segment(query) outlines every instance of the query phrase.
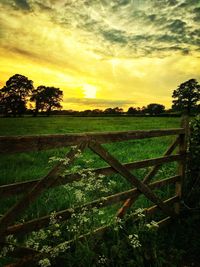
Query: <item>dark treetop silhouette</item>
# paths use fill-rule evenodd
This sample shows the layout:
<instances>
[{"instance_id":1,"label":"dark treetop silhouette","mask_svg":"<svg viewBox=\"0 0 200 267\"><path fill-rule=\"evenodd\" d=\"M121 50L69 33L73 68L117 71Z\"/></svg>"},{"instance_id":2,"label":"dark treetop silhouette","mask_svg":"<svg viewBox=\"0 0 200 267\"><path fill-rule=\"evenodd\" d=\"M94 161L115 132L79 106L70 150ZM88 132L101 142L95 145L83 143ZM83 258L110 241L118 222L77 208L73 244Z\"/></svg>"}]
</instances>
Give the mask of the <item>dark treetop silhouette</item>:
<instances>
[{"instance_id":1,"label":"dark treetop silhouette","mask_svg":"<svg viewBox=\"0 0 200 267\"><path fill-rule=\"evenodd\" d=\"M175 110L177 110L185 112L188 114L191 114L191 111L197 109L198 107L198 103L200 100L200 86L196 80L195 79L191 79L179 85L177 89L173 91L173 93L172 97L174 98L172 108Z\"/></svg>"},{"instance_id":2,"label":"dark treetop silhouette","mask_svg":"<svg viewBox=\"0 0 200 267\"><path fill-rule=\"evenodd\" d=\"M24 76L19 74L15 74L14 76L10 77L6 84L0 91L0 102L1 108L4 114L7 115L10 113L14 116L18 115L20 116L25 112L26 108L26 104L28 100L28 98L31 94L33 89L33 81Z\"/></svg>"},{"instance_id":3,"label":"dark treetop silhouette","mask_svg":"<svg viewBox=\"0 0 200 267\"><path fill-rule=\"evenodd\" d=\"M23 115L26 111L27 107L27 101L34 101L35 105L34 116L38 116L37 115L39 111L46 111L47 115L49 116L52 109L54 108L59 109L62 107L60 103L62 101L63 93L59 88L52 87L40 86L35 90L33 86L33 81L24 76L19 74L15 74L14 76L10 77L6 84L0 91L0 112L6 116L12 115L15 116L19 116Z\"/></svg>"},{"instance_id":4,"label":"dark treetop silhouette","mask_svg":"<svg viewBox=\"0 0 200 267\"><path fill-rule=\"evenodd\" d=\"M52 109L53 108L62 108L61 104L59 103L62 101L63 93L59 88L42 86L40 86L35 90L34 90L30 100L35 102L35 109L34 116L37 116L39 110L44 111L46 111L47 115L48 116L49 116Z\"/></svg>"}]
</instances>

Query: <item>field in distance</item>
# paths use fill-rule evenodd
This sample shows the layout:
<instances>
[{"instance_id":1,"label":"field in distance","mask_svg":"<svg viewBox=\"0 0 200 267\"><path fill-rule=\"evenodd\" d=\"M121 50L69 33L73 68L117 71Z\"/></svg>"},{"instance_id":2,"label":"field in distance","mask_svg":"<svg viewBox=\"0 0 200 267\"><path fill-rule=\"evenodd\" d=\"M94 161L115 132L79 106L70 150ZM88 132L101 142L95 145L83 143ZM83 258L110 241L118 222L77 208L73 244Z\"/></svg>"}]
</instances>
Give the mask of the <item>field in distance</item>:
<instances>
[{"instance_id":1,"label":"field in distance","mask_svg":"<svg viewBox=\"0 0 200 267\"><path fill-rule=\"evenodd\" d=\"M180 126L180 118L169 117L165 118L153 117L75 117L56 116L52 117L41 117L35 118L31 117L13 118L0 118L0 135L6 135L4 136L15 135L24 135L47 134L56 134L88 132L120 131L135 130L151 129L176 128Z\"/></svg>"}]
</instances>

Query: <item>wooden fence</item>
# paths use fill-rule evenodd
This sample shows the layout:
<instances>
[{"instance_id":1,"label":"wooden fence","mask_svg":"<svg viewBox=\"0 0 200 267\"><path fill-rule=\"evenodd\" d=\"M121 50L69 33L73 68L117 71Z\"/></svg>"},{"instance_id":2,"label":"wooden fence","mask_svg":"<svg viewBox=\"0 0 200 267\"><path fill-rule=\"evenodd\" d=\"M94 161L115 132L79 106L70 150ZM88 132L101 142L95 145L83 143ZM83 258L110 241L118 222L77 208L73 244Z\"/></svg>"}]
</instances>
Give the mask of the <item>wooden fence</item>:
<instances>
[{"instance_id":1,"label":"wooden fence","mask_svg":"<svg viewBox=\"0 0 200 267\"><path fill-rule=\"evenodd\" d=\"M14 136L10 137L0 136L0 154L7 154L23 152L36 151L59 148L69 146L77 146L68 152L67 157L69 161L64 167L61 161L44 177L40 179L3 185L0 186L0 196L1 202L7 197L21 194L25 192L21 199L10 208L0 219L0 244L5 246L5 236L12 234L24 234L49 226L50 215L48 215L22 223L15 223L16 219L23 213L40 194L49 188L80 180L81 176L78 173L62 176L61 173L72 164L78 152L88 148L103 159L110 166L93 170L96 175L102 174L107 175L118 173L128 181L133 187L132 189L102 198L83 205L72 210L68 209L58 211L55 216L62 221L69 220L73 212L80 212L83 207L90 209L94 207L100 208L117 203L123 202L121 207L117 212L116 217L122 218L141 193L155 205L145 210L147 214L152 213L159 209L165 214L165 218L158 223L163 224L179 215L180 209L180 201L182 193L182 183L185 178L187 147L188 122L184 118L180 128L172 129L151 130L118 132L96 133L73 134L57 135L31 136ZM169 135L176 136L175 140L167 149L162 157L122 164L101 145L107 143L158 137L169 136ZM177 175L165 179L150 183L153 177L154 177L163 163L178 161L178 171ZM153 189L162 187L169 184L175 184L175 195L168 199L163 200L154 193ZM40 253L27 248L16 248L13 255L24 258L24 255L34 256L40 257ZM148 167L152 167L149 172L142 181L132 174L131 170ZM106 226L95 230L94 234L104 233L108 227ZM30 258L11 265L14 266L23 266L24 262L29 262ZM178 153L172 154L177 147L178 147Z\"/></svg>"}]
</instances>

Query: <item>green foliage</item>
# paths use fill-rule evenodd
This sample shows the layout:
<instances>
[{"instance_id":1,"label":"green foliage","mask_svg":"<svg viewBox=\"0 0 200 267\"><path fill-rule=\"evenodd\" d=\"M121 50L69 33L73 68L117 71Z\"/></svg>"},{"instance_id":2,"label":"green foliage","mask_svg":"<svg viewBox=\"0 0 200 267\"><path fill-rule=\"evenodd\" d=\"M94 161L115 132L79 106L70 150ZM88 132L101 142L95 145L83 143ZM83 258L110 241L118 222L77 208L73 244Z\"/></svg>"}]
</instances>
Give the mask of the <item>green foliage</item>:
<instances>
[{"instance_id":1,"label":"green foliage","mask_svg":"<svg viewBox=\"0 0 200 267\"><path fill-rule=\"evenodd\" d=\"M123 109L118 107L114 107L116 108L109 108L105 109L104 113L107 114L119 114L123 112Z\"/></svg>"},{"instance_id":2,"label":"green foliage","mask_svg":"<svg viewBox=\"0 0 200 267\"><path fill-rule=\"evenodd\" d=\"M38 88L34 90L30 100L35 102L35 110L34 115L37 116L38 112L41 111L46 111L47 115L50 115L51 110L54 108L60 109L62 107L60 103L62 101L63 93L59 88L42 86L39 86Z\"/></svg>"},{"instance_id":3,"label":"green foliage","mask_svg":"<svg viewBox=\"0 0 200 267\"><path fill-rule=\"evenodd\" d=\"M165 106L161 104L152 103L148 105L147 104L146 111L146 112L150 114L151 115L157 115L163 113L165 109Z\"/></svg>"},{"instance_id":4,"label":"green foliage","mask_svg":"<svg viewBox=\"0 0 200 267\"><path fill-rule=\"evenodd\" d=\"M195 79L191 79L179 85L179 87L173 91L173 95L172 96L174 99L172 108L175 110L186 112L187 114L191 114L191 111L196 108L197 108L197 105L200 100L200 86L196 80Z\"/></svg>"},{"instance_id":5,"label":"green foliage","mask_svg":"<svg viewBox=\"0 0 200 267\"><path fill-rule=\"evenodd\" d=\"M26 103L33 89L33 82L26 77L22 75L18 74L16 74L9 78L10 79L6 82L6 86L3 87L0 91L0 104L2 112L6 117L10 114L14 115L12 116L20 115L24 114L26 109Z\"/></svg>"},{"instance_id":6,"label":"green foliage","mask_svg":"<svg viewBox=\"0 0 200 267\"><path fill-rule=\"evenodd\" d=\"M52 87L40 86L34 90L33 81L24 76L19 74L15 74L7 81L5 86L0 90L0 111L4 116L8 116L13 115L14 117L17 115L22 116L20 115L24 114L27 108L26 105L28 100L35 102L35 110L34 115L36 116L40 110L42 111L46 111L47 115L50 115L51 110L54 108L60 109L61 107L60 101L62 101L63 93L59 88Z\"/></svg>"},{"instance_id":7,"label":"green foliage","mask_svg":"<svg viewBox=\"0 0 200 267\"><path fill-rule=\"evenodd\" d=\"M94 238L93 232L81 241L79 241L79 235L74 235L73 243L65 240L67 230L68 231L74 232L74 224L64 224L62 227L58 220L55 216L55 212L51 214L49 227L36 232L32 232L27 238L24 245L41 253L41 255L37 260L37 264L42 267L52 266L72 266L70 267L81 266L86 267L91 266L95 267L102 266L123 266L125 262L126 266L139 266L144 267L148 264L148 266L154 266L161 267L163 263L167 261L163 258L159 248L158 239L158 233L159 225L154 221L148 221L144 214L142 209L137 209L134 214L137 222L133 224L131 220L128 224L126 220L116 220L111 223L109 229L105 235L103 241ZM10 245L3 248L4 256L15 248ZM89 216L87 220L94 221L96 214L94 213ZM84 221L85 213L82 213L78 219ZM10 242L12 242L13 237L9 238ZM16 245L17 241L15 239L14 244Z\"/></svg>"},{"instance_id":8,"label":"green foliage","mask_svg":"<svg viewBox=\"0 0 200 267\"><path fill-rule=\"evenodd\" d=\"M199 115L191 121L191 129L189 143L189 150L190 156L188 160L188 175L186 180L185 191L185 200L188 204L189 206L196 207L200 207L200 115Z\"/></svg>"}]
</instances>

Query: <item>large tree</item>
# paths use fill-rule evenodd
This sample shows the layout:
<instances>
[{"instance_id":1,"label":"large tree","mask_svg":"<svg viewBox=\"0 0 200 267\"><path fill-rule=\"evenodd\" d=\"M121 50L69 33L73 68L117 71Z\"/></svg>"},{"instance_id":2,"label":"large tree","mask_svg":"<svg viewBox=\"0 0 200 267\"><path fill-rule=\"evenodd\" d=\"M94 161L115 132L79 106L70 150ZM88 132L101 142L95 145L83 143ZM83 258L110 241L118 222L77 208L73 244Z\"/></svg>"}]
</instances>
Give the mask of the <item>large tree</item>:
<instances>
[{"instance_id":1,"label":"large tree","mask_svg":"<svg viewBox=\"0 0 200 267\"><path fill-rule=\"evenodd\" d=\"M154 103L150 103L152 104L147 105L146 110L146 112L150 114L151 115L158 115L164 112L165 108L165 106L161 104Z\"/></svg>"},{"instance_id":2,"label":"large tree","mask_svg":"<svg viewBox=\"0 0 200 267\"><path fill-rule=\"evenodd\" d=\"M41 111L46 111L46 114L49 116L52 109L54 108L58 109L62 107L60 103L61 102L63 97L63 92L58 88L52 87L48 87L41 85L43 86L39 86L36 90L34 90L30 100L35 102L35 109L34 116L37 116L38 112Z\"/></svg>"},{"instance_id":3,"label":"large tree","mask_svg":"<svg viewBox=\"0 0 200 267\"><path fill-rule=\"evenodd\" d=\"M114 107L116 108L106 108L104 111L105 114L122 114L123 113L123 109L118 107Z\"/></svg>"},{"instance_id":4,"label":"large tree","mask_svg":"<svg viewBox=\"0 0 200 267\"><path fill-rule=\"evenodd\" d=\"M178 88L173 91L173 93L172 97L174 98L172 108L175 110L185 112L189 114L190 114L193 109L196 109L200 100L200 86L197 81L198 80L192 79L189 80L179 85Z\"/></svg>"},{"instance_id":5,"label":"large tree","mask_svg":"<svg viewBox=\"0 0 200 267\"><path fill-rule=\"evenodd\" d=\"M9 79L6 83L6 84L0 91L0 103L1 109L4 115L8 115L11 114L14 116L18 115L21 116L26 110L26 104L33 89L33 81L24 76L19 74L16 74L9 78Z\"/></svg>"},{"instance_id":6,"label":"large tree","mask_svg":"<svg viewBox=\"0 0 200 267\"><path fill-rule=\"evenodd\" d=\"M133 107L129 107L128 112L127 110L127 114L137 114L138 113L137 109Z\"/></svg>"}]
</instances>

